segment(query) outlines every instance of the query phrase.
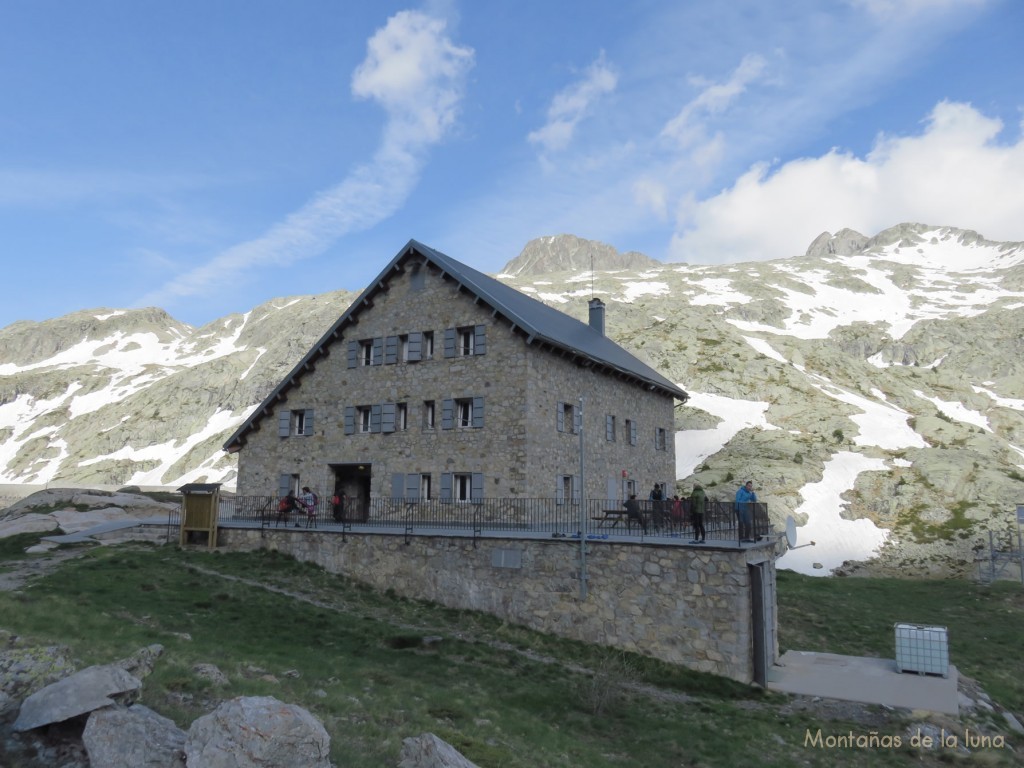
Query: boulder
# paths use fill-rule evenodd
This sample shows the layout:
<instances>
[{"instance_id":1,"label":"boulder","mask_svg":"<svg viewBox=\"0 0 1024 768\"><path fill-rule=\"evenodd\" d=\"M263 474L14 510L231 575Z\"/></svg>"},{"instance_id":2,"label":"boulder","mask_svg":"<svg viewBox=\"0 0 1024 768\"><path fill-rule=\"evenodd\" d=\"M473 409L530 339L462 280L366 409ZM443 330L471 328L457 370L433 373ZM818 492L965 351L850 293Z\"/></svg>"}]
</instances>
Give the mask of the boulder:
<instances>
[{"instance_id":1,"label":"boulder","mask_svg":"<svg viewBox=\"0 0 1024 768\"><path fill-rule=\"evenodd\" d=\"M90 714L82 736L83 743L88 754L91 768L185 768L184 754L185 734L175 723L142 705L137 704L126 708L112 707L95 710Z\"/></svg>"},{"instance_id":2,"label":"boulder","mask_svg":"<svg viewBox=\"0 0 1024 768\"><path fill-rule=\"evenodd\" d=\"M61 646L24 646L14 640L10 646L0 650L0 719L17 710L21 702L27 697L73 672L75 668L67 649Z\"/></svg>"},{"instance_id":3,"label":"boulder","mask_svg":"<svg viewBox=\"0 0 1024 768\"><path fill-rule=\"evenodd\" d=\"M133 699L141 687L141 681L116 664L89 667L45 687L29 696L22 704L18 717L13 727L15 731L24 731L69 719L115 703L116 699L127 701Z\"/></svg>"},{"instance_id":4,"label":"boulder","mask_svg":"<svg viewBox=\"0 0 1024 768\"><path fill-rule=\"evenodd\" d=\"M470 761L448 743L431 733L425 733L418 736L404 739L399 768L477 768L476 764Z\"/></svg>"},{"instance_id":5,"label":"boulder","mask_svg":"<svg viewBox=\"0 0 1024 768\"><path fill-rule=\"evenodd\" d=\"M107 506L102 508L80 511L73 509L56 510L49 516L56 520L64 534L71 534L86 530L108 522L128 519L129 515L121 507Z\"/></svg>"},{"instance_id":6,"label":"boulder","mask_svg":"<svg viewBox=\"0 0 1024 768\"><path fill-rule=\"evenodd\" d=\"M0 522L0 539L24 533L46 533L54 531L58 528L58 523L50 514L37 514L33 513L23 515L19 517L10 517Z\"/></svg>"},{"instance_id":7,"label":"boulder","mask_svg":"<svg viewBox=\"0 0 1024 768\"><path fill-rule=\"evenodd\" d=\"M322 724L308 711L298 706L284 703L272 697L238 697L222 704L213 712L194 721L188 731L185 747L187 765L207 768L329 768L330 738Z\"/></svg>"},{"instance_id":8,"label":"boulder","mask_svg":"<svg viewBox=\"0 0 1024 768\"><path fill-rule=\"evenodd\" d=\"M160 644L152 644L138 651L132 655L114 663L129 673L140 680L151 674L156 662L163 653L164 647Z\"/></svg>"}]
</instances>

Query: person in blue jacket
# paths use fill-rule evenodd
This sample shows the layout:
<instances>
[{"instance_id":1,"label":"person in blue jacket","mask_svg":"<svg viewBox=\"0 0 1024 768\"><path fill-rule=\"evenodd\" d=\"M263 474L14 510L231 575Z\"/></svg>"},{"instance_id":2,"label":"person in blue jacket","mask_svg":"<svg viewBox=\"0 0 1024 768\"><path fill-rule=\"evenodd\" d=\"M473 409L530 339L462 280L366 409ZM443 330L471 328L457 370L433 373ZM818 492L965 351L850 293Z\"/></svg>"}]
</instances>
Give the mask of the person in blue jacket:
<instances>
[{"instance_id":1,"label":"person in blue jacket","mask_svg":"<svg viewBox=\"0 0 1024 768\"><path fill-rule=\"evenodd\" d=\"M754 542L752 525L753 515L753 504L757 502L757 496L753 489L753 481L749 480L738 489L735 498L735 507L739 523L739 537L742 542Z\"/></svg>"}]
</instances>

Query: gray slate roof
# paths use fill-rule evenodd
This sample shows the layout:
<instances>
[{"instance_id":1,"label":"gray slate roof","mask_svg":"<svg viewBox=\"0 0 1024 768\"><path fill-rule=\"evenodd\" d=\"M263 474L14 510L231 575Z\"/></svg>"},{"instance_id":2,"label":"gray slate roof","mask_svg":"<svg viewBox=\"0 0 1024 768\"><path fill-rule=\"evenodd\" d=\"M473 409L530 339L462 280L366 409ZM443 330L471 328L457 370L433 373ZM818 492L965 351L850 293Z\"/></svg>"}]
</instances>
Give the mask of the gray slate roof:
<instances>
[{"instance_id":1,"label":"gray slate roof","mask_svg":"<svg viewBox=\"0 0 1024 768\"><path fill-rule=\"evenodd\" d=\"M410 240L344 313L223 446L226 451L238 450L245 435L259 419L270 413L273 405L302 373L314 365L316 359L326 353L325 349L366 305L372 303L372 296L384 288L390 273L402 270L405 263L413 261L427 262L443 272L445 277L454 281L517 328L530 344L543 343L570 353L614 374L619 374L685 402L690 397L684 390L635 357L606 336L590 326L543 303L416 240Z\"/></svg>"}]
</instances>

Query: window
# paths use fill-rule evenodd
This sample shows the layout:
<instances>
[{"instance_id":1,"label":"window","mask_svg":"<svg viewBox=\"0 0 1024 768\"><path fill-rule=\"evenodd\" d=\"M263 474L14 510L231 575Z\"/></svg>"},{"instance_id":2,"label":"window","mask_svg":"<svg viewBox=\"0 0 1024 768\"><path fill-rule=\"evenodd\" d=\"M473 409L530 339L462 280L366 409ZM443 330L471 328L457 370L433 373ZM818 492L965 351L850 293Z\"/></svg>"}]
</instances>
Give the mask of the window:
<instances>
[{"instance_id":1,"label":"window","mask_svg":"<svg viewBox=\"0 0 1024 768\"><path fill-rule=\"evenodd\" d=\"M368 340L359 341L359 362L361 366L369 366L373 364L373 339Z\"/></svg>"},{"instance_id":2,"label":"window","mask_svg":"<svg viewBox=\"0 0 1024 768\"><path fill-rule=\"evenodd\" d=\"M574 434L578 433L578 412L575 406L570 403L560 402L557 404L556 415L557 431L561 432L569 432Z\"/></svg>"},{"instance_id":3,"label":"window","mask_svg":"<svg viewBox=\"0 0 1024 768\"><path fill-rule=\"evenodd\" d=\"M432 331L426 331L422 333L422 359L432 359L434 354L434 335Z\"/></svg>"},{"instance_id":4,"label":"window","mask_svg":"<svg viewBox=\"0 0 1024 768\"><path fill-rule=\"evenodd\" d=\"M486 327L481 325L445 329L444 348L444 357L449 358L464 356L483 355L486 350Z\"/></svg>"},{"instance_id":5,"label":"window","mask_svg":"<svg viewBox=\"0 0 1024 768\"><path fill-rule=\"evenodd\" d=\"M423 415L422 426L424 430L433 430L435 427L435 402L432 400L428 400L423 402Z\"/></svg>"},{"instance_id":6,"label":"window","mask_svg":"<svg viewBox=\"0 0 1024 768\"><path fill-rule=\"evenodd\" d=\"M473 421L473 401L470 399L459 399L455 401L456 413L456 426L462 428L468 428L472 427Z\"/></svg>"},{"instance_id":7,"label":"window","mask_svg":"<svg viewBox=\"0 0 1024 768\"><path fill-rule=\"evenodd\" d=\"M483 498L484 476L480 473L443 473L441 477L441 491L440 500L445 501L470 501L476 503L482 502Z\"/></svg>"},{"instance_id":8,"label":"window","mask_svg":"<svg viewBox=\"0 0 1024 768\"><path fill-rule=\"evenodd\" d=\"M663 428L656 428L655 445L656 450L660 450L663 451L667 449L667 430Z\"/></svg>"},{"instance_id":9,"label":"window","mask_svg":"<svg viewBox=\"0 0 1024 768\"><path fill-rule=\"evenodd\" d=\"M578 503L577 483L574 475L558 475L556 481L556 503L560 505L567 502Z\"/></svg>"},{"instance_id":10,"label":"window","mask_svg":"<svg viewBox=\"0 0 1024 768\"><path fill-rule=\"evenodd\" d=\"M398 337L399 341L399 350L400 360L403 362L410 362L410 339L409 335L401 335Z\"/></svg>"},{"instance_id":11,"label":"window","mask_svg":"<svg viewBox=\"0 0 1024 768\"><path fill-rule=\"evenodd\" d=\"M445 399L442 406L442 429L448 430L458 428L482 428L484 424L484 398L480 397Z\"/></svg>"},{"instance_id":12,"label":"window","mask_svg":"<svg viewBox=\"0 0 1024 768\"><path fill-rule=\"evenodd\" d=\"M356 408L356 412L358 427L358 431L362 433L368 433L371 431L372 419L372 408L369 406L360 406Z\"/></svg>"},{"instance_id":13,"label":"window","mask_svg":"<svg viewBox=\"0 0 1024 768\"><path fill-rule=\"evenodd\" d=\"M625 433L628 437L630 445L637 445L637 433L635 420L627 419L624 422L624 427Z\"/></svg>"},{"instance_id":14,"label":"window","mask_svg":"<svg viewBox=\"0 0 1024 768\"><path fill-rule=\"evenodd\" d=\"M458 328L457 343L458 354L461 356L469 356L474 354L474 334L472 328Z\"/></svg>"},{"instance_id":15,"label":"window","mask_svg":"<svg viewBox=\"0 0 1024 768\"><path fill-rule=\"evenodd\" d=\"M298 494L300 487L298 474L286 474L279 474L278 487L278 497L285 497L289 493Z\"/></svg>"},{"instance_id":16,"label":"window","mask_svg":"<svg viewBox=\"0 0 1024 768\"><path fill-rule=\"evenodd\" d=\"M380 406L380 432L389 433L399 431L406 431L408 426L408 420L407 415L408 411L406 403L384 403ZM372 428L373 417L371 412L371 431L378 431Z\"/></svg>"},{"instance_id":17,"label":"window","mask_svg":"<svg viewBox=\"0 0 1024 768\"><path fill-rule=\"evenodd\" d=\"M421 474L417 473L411 474L396 473L392 475L391 494L391 499L402 499L406 502L426 501L431 499L431 477L429 473Z\"/></svg>"},{"instance_id":18,"label":"window","mask_svg":"<svg viewBox=\"0 0 1024 768\"><path fill-rule=\"evenodd\" d=\"M606 440L612 442L616 441L616 417L613 415L606 415Z\"/></svg>"},{"instance_id":19,"label":"window","mask_svg":"<svg viewBox=\"0 0 1024 768\"><path fill-rule=\"evenodd\" d=\"M460 501L469 501L472 497L472 478L471 474L465 473L456 473L453 477L453 495L455 500Z\"/></svg>"},{"instance_id":20,"label":"window","mask_svg":"<svg viewBox=\"0 0 1024 768\"><path fill-rule=\"evenodd\" d=\"M279 412L279 437L311 436L313 432L313 409L297 409L295 410L283 410Z\"/></svg>"}]
</instances>

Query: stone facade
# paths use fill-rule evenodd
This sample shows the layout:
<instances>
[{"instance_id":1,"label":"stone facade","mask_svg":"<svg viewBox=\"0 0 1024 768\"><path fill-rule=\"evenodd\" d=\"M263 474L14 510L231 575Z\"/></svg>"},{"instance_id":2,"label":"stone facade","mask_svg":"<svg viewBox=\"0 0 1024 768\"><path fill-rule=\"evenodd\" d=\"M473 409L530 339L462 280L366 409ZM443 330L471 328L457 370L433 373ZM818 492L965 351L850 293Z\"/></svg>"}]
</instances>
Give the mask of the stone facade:
<instances>
[{"instance_id":1,"label":"stone facade","mask_svg":"<svg viewBox=\"0 0 1024 768\"><path fill-rule=\"evenodd\" d=\"M587 597L581 598L579 542L416 536L407 541L403 536L378 534L342 537L335 533L316 533L282 530L230 529L220 530L219 544L227 549L248 550L264 548L282 552L358 581L405 597L431 601L453 608L481 611L542 632L644 654L671 663L748 682L754 679L751 568L761 568L771 601L764 637L769 664L777 660L774 549L769 545L756 548L696 548L600 542L587 543Z\"/></svg>"},{"instance_id":2,"label":"stone facade","mask_svg":"<svg viewBox=\"0 0 1024 768\"><path fill-rule=\"evenodd\" d=\"M460 491L485 498L549 498L579 491L580 439L572 424L582 395L586 494L589 499L622 499L630 481L643 499L654 482L674 483L673 395L615 371L599 369L572 355L531 340L511 322L427 262L383 273L371 301L358 308L355 320L326 341L265 409L240 446L237 488L240 495L278 495L288 487L310 486L322 497L340 490L364 500L414 495L417 481L422 495L429 484L431 498L460 498ZM447 328L458 331L457 354L446 357L444 346ZM421 360L407 361L410 337L419 343ZM279 427L291 415L295 421L287 437L280 436ZM381 417L394 431L370 431ZM446 429L449 417L458 424L462 415L467 424ZM445 402L453 402L454 413L445 413Z\"/></svg>"}]
</instances>

